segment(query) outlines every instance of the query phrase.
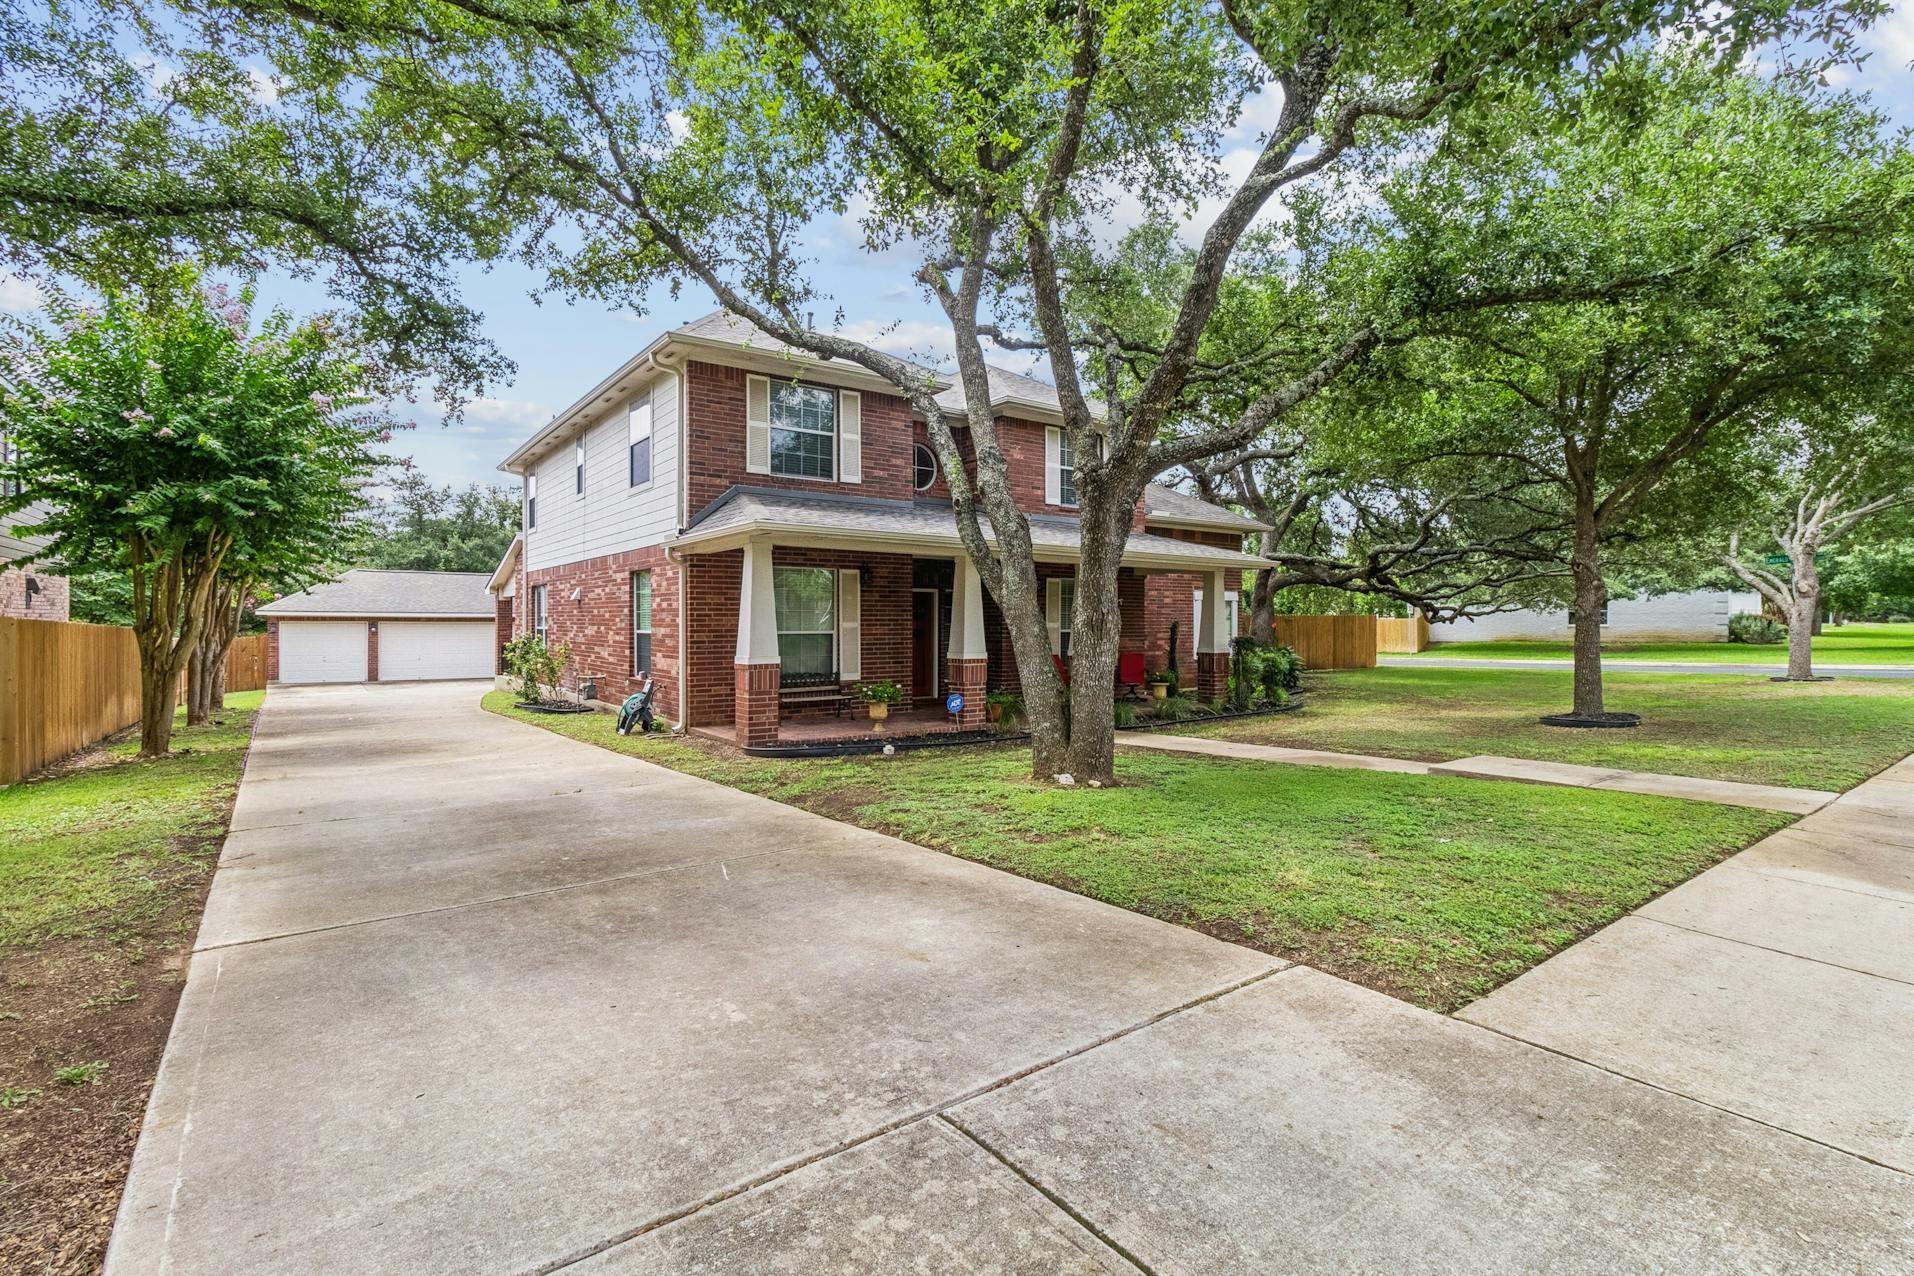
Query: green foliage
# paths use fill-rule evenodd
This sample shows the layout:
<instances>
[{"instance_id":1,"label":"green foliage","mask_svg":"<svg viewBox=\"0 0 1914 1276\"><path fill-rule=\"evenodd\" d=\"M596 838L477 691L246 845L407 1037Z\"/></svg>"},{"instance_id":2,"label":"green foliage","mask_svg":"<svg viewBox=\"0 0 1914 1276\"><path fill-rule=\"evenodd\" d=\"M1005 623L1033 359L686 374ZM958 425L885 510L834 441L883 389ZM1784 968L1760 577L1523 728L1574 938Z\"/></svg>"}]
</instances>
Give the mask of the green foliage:
<instances>
[{"instance_id":1,"label":"green foliage","mask_svg":"<svg viewBox=\"0 0 1914 1276\"><path fill-rule=\"evenodd\" d=\"M1131 702L1120 700L1113 703L1113 725L1119 729L1130 727L1135 723L1137 716L1137 707Z\"/></svg>"},{"instance_id":2,"label":"green foliage","mask_svg":"<svg viewBox=\"0 0 1914 1276\"><path fill-rule=\"evenodd\" d=\"M71 1087L96 1084L105 1071L107 1064L103 1061L92 1061L56 1069L53 1074L55 1084Z\"/></svg>"},{"instance_id":3,"label":"green foliage","mask_svg":"<svg viewBox=\"0 0 1914 1276\"><path fill-rule=\"evenodd\" d=\"M0 1110L12 1110L21 1108L42 1093L41 1089L16 1086L0 1087Z\"/></svg>"},{"instance_id":4,"label":"green foliage","mask_svg":"<svg viewBox=\"0 0 1914 1276\"><path fill-rule=\"evenodd\" d=\"M97 569L70 574L69 578L70 596L70 619L79 622L130 627L134 620L132 582L127 572L120 570Z\"/></svg>"},{"instance_id":5,"label":"green foliage","mask_svg":"<svg viewBox=\"0 0 1914 1276\"><path fill-rule=\"evenodd\" d=\"M1258 681L1266 697L1273 701L1282 701L1287 693L1300 687L1304 670L1303 661L1294 649L1282 644L1277 644L1260 650L1259 656Z\"/></svg>"},{"instance_id":6,"label":"green foliage","mask_svg":"<svg viewBox=\"0 0 1914 1276\"><path fill-rule=\"evenodd\" d=\"M504 487L472 485L456 493L451 487L436 487L418 471L407 471L392 481L392 495L375 501L370 518L372 533L359 565L387 569L465 572L491 571L499 564L518 529L520 512L517 495Z\"/></svg>"},{"instance_id":7,"label":"green foliage","mask_svg":"<svg viewBox=\"0 0 1914 1276\"><path fill-rule=\"evenodd\" d=\"M538 635L529 633L507 643L503 651L507 669L518 681L518 696L521 703L536 704L544 702L544 688L556 688L564 670L569 665L569 647L564 644L549 646Z\"/></svg>"},{"instance_id":8,"label":"green foliage","mask_svg":"<svg viewBox=\"0 0 1914 1276\"><path fill-rule=\"evenodd\" d=\"M868 704L895 705L902 702L906 697L905 689L892 679L867 681L859 685L858 695Z\"/></svg>"},{"instance_id":9,"label":"green foliage","mask_svg":"<svg viewBox=\"0 0 1914 1276\"><path fill-rule=\"evenodd\" d=\"M1730 617L1728 624L1728 641L1732 643L1763 645L1782 643L1787 637L1787 631L1784 626L1758 613L1736 613Z\"/></svg>"}]
</instances>

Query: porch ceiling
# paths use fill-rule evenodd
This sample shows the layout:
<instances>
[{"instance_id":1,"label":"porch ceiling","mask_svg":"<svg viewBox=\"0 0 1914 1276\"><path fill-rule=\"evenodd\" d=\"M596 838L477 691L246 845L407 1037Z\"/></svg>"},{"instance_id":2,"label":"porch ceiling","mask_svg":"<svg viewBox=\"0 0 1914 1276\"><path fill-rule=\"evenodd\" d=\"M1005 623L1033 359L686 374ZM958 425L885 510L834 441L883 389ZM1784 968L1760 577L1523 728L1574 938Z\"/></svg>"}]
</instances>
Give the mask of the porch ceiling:
<instances>
[{"instance_id":1,"label":"porch ceiling","mask_svg":"<svg viewBox=\"0 0 1914 1276\"><path fill-rule=\"evenodd\" d=\"M919 554L928 557L954 557L963 552L953 509L946 504L736 486L716 501L671 545L693 554L733 550L758 537L769 537L775 544ZM1126 541L1123 564L1138 568L1175 571L1205 571L1265 567L1263 560L1234 549L1197 543L1133 530ZM1072 562L1079 557L1079 525L1075 519L1033 514L1029 519L1034 555L1041 561Z\"/></svg>"}]
</instances>

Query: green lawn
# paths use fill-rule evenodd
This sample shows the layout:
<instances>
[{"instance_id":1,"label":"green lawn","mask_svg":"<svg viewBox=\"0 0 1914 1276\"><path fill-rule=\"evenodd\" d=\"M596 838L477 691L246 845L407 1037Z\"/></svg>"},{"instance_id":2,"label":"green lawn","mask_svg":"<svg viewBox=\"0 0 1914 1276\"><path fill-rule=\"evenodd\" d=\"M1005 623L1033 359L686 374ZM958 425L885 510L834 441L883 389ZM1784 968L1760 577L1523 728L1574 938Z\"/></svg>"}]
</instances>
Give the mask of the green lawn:
<instances>
[{"instance_id":1,"label":"green lawn","mask_svg":"<svg viewBox=\"0 0 1914 1276\"><path fill-rule=\"evenodd\" d=\"M1012 746L928 750L883 757L806 760L750 759L693 740L617 737L610 715L551 717L516 711L510 693L494 692L485 707L509 717L851 822L1314 965L1436 1009L1453 1009L1788 821L1765 812L1599 791L1282 766L1131 752L1120 755L1121 788L1063 790L1028 780L1028 750Z\"/></svg>"},{"instance_id":2,"label":"green lawn","mask_svg":"<svg viewBox=\"0 0 1914 1276\"><path fill-rule=\"evenodd\" d=\"M1642 726L1627 730L1579 730L1543 726L1537 717L1570 707L1570 674L1566 671L1394 667L1311 675L1306 681L1306 707L1292 714L1191 728L1192 733L1261 743L1427 760L1490 754L1801 787L1848 789L1914 749L1914 682L1855 679L1813 684L1778 684L1754 675L1605 674L1607 707L1642 714Z\"/></svg>"},{"instance_id":3,"label":"green lawn","mask_svg":"<svg viewBox=\"0 0 1914 1276\"><path fill-rule=\"evenodd\" d=\"M175 753L161 760L137 761L137 737L105 748L97 760L54 776L0 789L0 946L31 944L47 939L111 933L137 928L168 905L167 883L183 869L202 873L226 827L227 816L262 691L229 695L220 725L190 728L180 724L174 736Z\"/></svg>"},{"instance_id":4,"label":"green lawn","mask_svg":"<svg viewBox=\"0 0 1914 1276\"><path fill-rule=\"evenodd\" d=\"M1811 641L1815 660L1832 665L1914 665L1914 624L1853 625L1831 627ZM1636 660L1700 663L1786 665L1786 644L1755 645L1723 642L1693 642L1689 643L1605 643L1604 662ZM1517 660L1568 659L1573 655L1569 642L1505 640L1499 641L1438 643L1418 655L1431 658L1484 658Z\"/></svg>"}]
</instances>

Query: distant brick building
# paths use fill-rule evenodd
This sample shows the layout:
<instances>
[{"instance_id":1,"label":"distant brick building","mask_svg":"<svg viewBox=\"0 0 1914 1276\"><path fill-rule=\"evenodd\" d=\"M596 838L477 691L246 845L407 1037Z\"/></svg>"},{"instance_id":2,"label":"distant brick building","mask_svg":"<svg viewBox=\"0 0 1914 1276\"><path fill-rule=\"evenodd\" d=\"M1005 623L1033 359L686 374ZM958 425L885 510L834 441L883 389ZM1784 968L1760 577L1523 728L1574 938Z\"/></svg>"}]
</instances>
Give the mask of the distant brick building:
<instances>
[{"instance_id":1,"label":"distant brick building","mask_svg":"<svg viewBox=\"0 0 1914 1276\"><path fill-rule=\"evenodd\" d=\"M491 581L500 635L536 633L570 648L571 679L595 683L599 700L618 701L652 675L661 714L686 726L727 729L740 745L773 744L801 689L894 679L916 703L938 705L951 690L964 693L963 720L981 720L985 689L1018 685L1007 628L965 553L927 428L889 383L844 360L822 361L721 312L669 332L598 384L510 455L500 467L522 479L522 532ZM1242 552L1243 537L1261 524L1164 487L1150 486L1134 514L1119 581L1123 651L1141 653L1152 670L1174 663L1199 693L1220 693L1240 571L1259 563ZM989 386L1016 499L1029 515L1055 657L1067 664L1078 539L1071 456L1054 388L994 367ZM951 385L940 398L961 417L963 390Z\"/></svg>"},{"instance_id":2,"label":"distant brick building","mask_svg":"<svg viewBox=\"0 0 1914 1276\"><path fill-rule=\"evenodd\" d=\"M70 616L70 588L67 579L38 563L25 567L9 566L32 556L42 548L44 541L13 533L13 526L34 522L46 507L36 503L17 514L0 518L0 617L10 617L64 621ZM11 457L10 446L4 434L0 434L0 458Z\"/></svg>"}]
</instances>

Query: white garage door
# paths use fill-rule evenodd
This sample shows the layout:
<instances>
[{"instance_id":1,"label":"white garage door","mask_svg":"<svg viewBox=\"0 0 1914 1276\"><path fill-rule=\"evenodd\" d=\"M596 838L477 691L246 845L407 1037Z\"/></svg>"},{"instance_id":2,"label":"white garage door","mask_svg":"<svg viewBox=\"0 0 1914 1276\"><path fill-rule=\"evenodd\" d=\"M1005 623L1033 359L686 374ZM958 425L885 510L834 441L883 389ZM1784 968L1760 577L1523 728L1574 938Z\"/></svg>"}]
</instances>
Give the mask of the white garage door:
<instances>
[{"instance_id":1,"label":"white garage door","mask_svg":"<svg viewBox=\"0 0 1914 1276\"><path fill-rule=\"evenodd\" d=\"M495 673L497 661L496 630L493 621L444 621L428 622L384 621L379 628L379 681L489 678Z\"/></svg>"},{"instance_id":2,"label":"white garage door","mask_svg":"<svg viewBox=\"0 0 1914 1276\"><path fill-rule=\"evenodd\" d=\"M361 621L289 621L279 622L279 679L286 683L365 682L368 675L367 624Z\"/></svg>"}]
</instances>

